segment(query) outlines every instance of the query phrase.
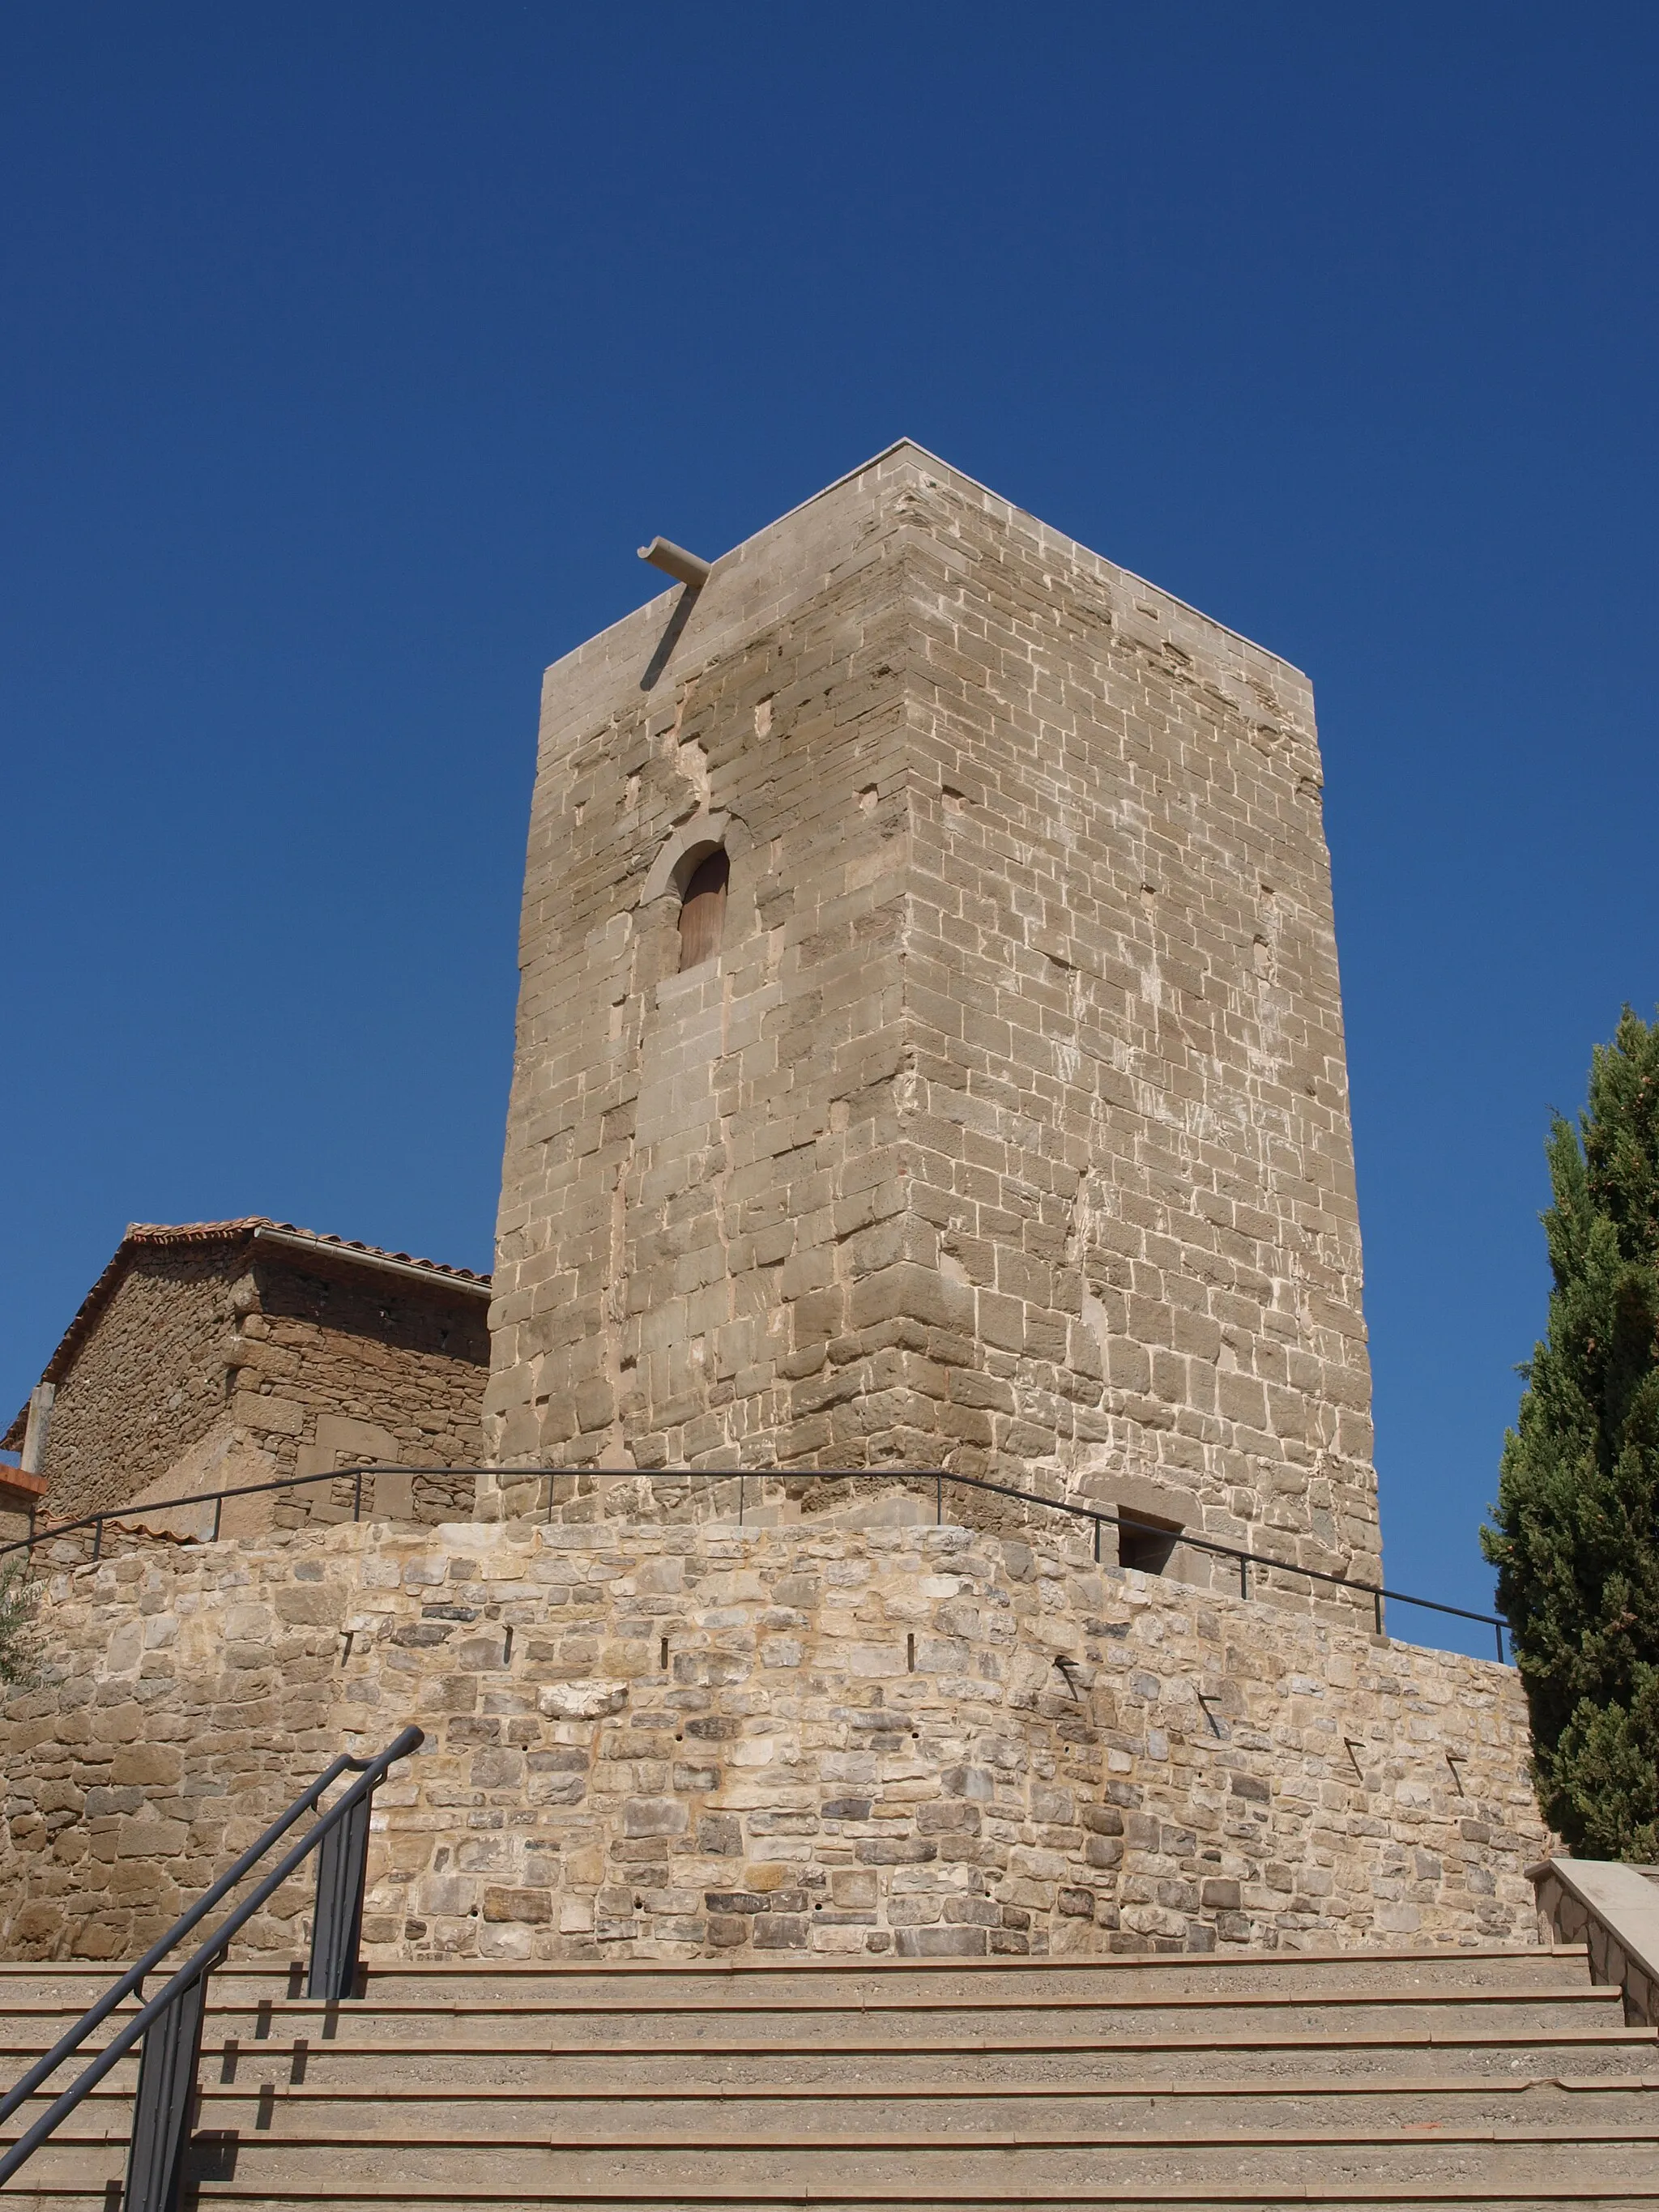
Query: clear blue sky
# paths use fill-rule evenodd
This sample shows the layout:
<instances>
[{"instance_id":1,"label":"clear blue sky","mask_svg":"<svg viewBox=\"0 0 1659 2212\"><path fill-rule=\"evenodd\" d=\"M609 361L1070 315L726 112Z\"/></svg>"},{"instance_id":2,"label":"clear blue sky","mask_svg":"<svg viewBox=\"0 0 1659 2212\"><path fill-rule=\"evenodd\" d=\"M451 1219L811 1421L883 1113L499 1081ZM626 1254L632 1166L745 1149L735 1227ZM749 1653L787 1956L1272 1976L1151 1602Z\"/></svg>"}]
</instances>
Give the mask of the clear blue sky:
<instances>
[{"instance_id":1,"label":"clear blue sky","mask_svg":"<svg viewBox=\"0 0 1659 2212\"><path fill-rule=\"evenodd\" d=\"M0 1405L17 1404L126 1223L259 1213L487 1267L510 1051L518 891L540 668L650 593L633 548L657 530L714 555L902 433L1310 671L1319 698L1346 1005L1389 1579L1459 1602L1488 1601L1474 1535L1547 1292L1538 1211L1547 1109L1579 1103L1591 1042L1659 997L1659 869L1655 868L1656 152L1659 14L1616 6L776 7L11 7L0 52L4 323L0 602L7 1062L0 1217Z\"/></svg>"}]
</instances>

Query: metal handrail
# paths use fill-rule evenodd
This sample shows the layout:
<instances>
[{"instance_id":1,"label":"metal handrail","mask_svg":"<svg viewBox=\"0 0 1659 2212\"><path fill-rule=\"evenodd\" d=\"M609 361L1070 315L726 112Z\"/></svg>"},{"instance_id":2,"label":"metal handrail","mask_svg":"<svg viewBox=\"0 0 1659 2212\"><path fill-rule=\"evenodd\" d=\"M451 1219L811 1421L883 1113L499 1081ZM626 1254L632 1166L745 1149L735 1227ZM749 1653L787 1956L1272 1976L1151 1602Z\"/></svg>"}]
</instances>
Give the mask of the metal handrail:
<instances>
[{"instance_id":1,"label":"metal handrail","mask_svg":"<svg viewBox=\"0 0 1659 2212\"><path fill-rule=\"evenodd\" d=\"M477 1474L478 1468L419 1466L365 1465L355 1468L283 1476L258 1484L232 1486L161 1501L131 1501L124 1506L102 1509L74 1519L36 1528L34 1507L31 1506L29 1534L0 1546L0 1559L19 1551L32 1551L36 1546L87 1528L94 1528L94 1559L100 1557L102 1527L196 1504L215 1504L215 1528L209 1540L218 1540L222 1505L226 1499L288 1490L322 1482L335 1483L354 1475L354 1522L361 1517L363 1475L374 1474Z\"/></svg>"},{"instance_id":2,"label":"metal handrail","mask_svg":"<svg viewBox=\"0 0 1659 2212\"><path fill-rule=\"evenodd\" d=\"M86 2014L0 2102L0 2121L9 2116L180 1941L343 1772L354 1770L360 1777L147 2002L0 2160L0 2186L7 2183L65 2118L173 2004L221 1962L230 1941L313 1851L366 1802L393 1763L414 1752L424 1740L424 1730L410 1723L382 1752L368 1759L342 1754L207 1893ZM319 1898L319 1927L313 1929L313 1980L319 1972L317 1948L323 1914Z\"/></svg>"},{"instance_id":3,"label":"metal handrail","mask_svg":"<svg viewBox=\"0 0 1659 2212\"><path fill-rule=\"evenodd\" d=\"M94 1558L100 1556L102 1524L203 1503L222 1509L224 1500L355 1477L353 1521L361 1519L363 1478L377 1474L445 1475L493 1472L528 1476L580 1475L675 1481L738 1482L739 1522L744 1516L745 1481L751 1476L783 1481L933 1481L942 1522L943 1485L950 1483L1066 1514L1093 1522L1095 1558L1100 1558L1100 1529L1103 1524L1171 1539L1171 1543L1231 1559L1240 1565L1240 1595L1249 1598L1250 1568L1303 1576L1372 1600L1376 1632L1384 1633L1384 1602L1403 1603L1494 1628L1498 1662L1504 1663L1503 1618L1431 1600L1170 1528L1126 1513L1046 1497L994 1481L942 1470L884 1468L842 1469L750 1468L565 1468L517 1466L492 1469L371 1462L354 1468L279 1478L265 1482L104 1510L32 1533L0 1547L0 1559L85 1528L96 1528ZM222 1511L216 1510L213 1540L217 1537Z\"/></svg>"},{"instance_id":4,"label":"metal handrail","mask_svg":"<svg viewBox=\"0 0 1659 2212\"><path fill-rule=\"evenodd\" d=\"M1096 1560L1100 1559L1099 1531L1103 1524L1168 1539L1170 1542L1235 1560L1241 1568L1241 1595L1248 1597L1249 1567L1304 1576L1373 1599L1376 1633L1383 1633L1383 1601L1402 1602L1492 1626L1497 1633L1498 1661L1503 1662L1503 1619L1401 1592L1204 1538L1133 1515L1046 1497L997 1482L942 1470L911 1470L892 1468L852 1469L795 1469L565 1468L502 1467L495 1473L529 1474L588 1474L612 1479L738 1481L740 1523L743 1517L743 1487L750 1474L778 1480L808 1479L824 1481L860 1480L934 1481L941 1522L943 1485L951 1483L1071 1515L1094 1523ZM387 1468L364 1472L405 1472Z\"/></svg>"},{"instance_id":5,"label":"metal handrail","mask_svg":"<svg viewBox=\"0 0 1659 2212\"><path fill-rule=\"evenodd\" d=\"M342 1753L126 1973L121 1977L0 2100L0 2125L25 2102L101 2021L141 1985L157 1965L223 1897L230 1893L285 1832L308 1810L343 1771L361 1771L369 1763Z\"/></svg>"}]
</instances>

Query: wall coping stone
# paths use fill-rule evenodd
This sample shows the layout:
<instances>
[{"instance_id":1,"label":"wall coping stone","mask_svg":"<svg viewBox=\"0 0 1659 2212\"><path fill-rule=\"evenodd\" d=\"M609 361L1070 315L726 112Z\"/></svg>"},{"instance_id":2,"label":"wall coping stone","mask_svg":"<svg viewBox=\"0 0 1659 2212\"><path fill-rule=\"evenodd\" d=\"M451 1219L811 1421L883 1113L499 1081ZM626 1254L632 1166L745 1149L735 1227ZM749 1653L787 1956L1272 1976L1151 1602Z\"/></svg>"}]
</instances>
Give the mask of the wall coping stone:
<instances>
[{"instance_id":1,"label":"wall coping stone","mask_svg":"<svg viewBox=\"0 0 1659 2212\"><path fill-rule=\"evenodd\" d=\"M1540 1919L1566 1940L1589 1940L1594 1978L1623 1988L1629 2017L1642 2024L1655 2024L1659 1990L1659 1871L1620 1863L1581 1860L1565 1854L1544 1859L1526 1869L1538 1899ZM1563 1913L1561 1892L1577 1902L1591 1924L1581 1928L1573 1912Z\"/></svg>"}]
</instances>

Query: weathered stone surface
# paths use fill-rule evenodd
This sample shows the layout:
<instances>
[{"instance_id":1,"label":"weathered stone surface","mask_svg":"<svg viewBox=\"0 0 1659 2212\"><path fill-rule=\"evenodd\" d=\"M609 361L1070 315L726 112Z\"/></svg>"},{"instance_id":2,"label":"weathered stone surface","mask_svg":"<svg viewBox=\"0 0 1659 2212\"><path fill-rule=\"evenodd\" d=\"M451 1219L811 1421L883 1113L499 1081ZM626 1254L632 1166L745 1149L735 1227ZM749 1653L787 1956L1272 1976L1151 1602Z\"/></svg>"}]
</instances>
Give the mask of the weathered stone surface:
<instances>
[{"instance_id":1,"label":"weathered stone surface","mask_svg":"<svg viewBox=\"0 0 1659 2212\"><path fill-rule=\"evenodd\" d=\"M483 1286L445 1276L367 1271L319 1240L314 1254L257 1238L250 1224L228 1224L129 1233L93 1306L71 1333L70 1364L57 1381L44 1457L49 1516L65 1520L106 1508L136 1507L147 1525L180 1537L209 1535L215 1525L212 1505L168 1516L144 1510L156 1500L338 1469L341 1481L225 1505L226 1535L349 1515L355 1501L350 1467L374 1462L473 1468L482 1457L481 1403L489 1352ZM472 1510L472 1477L437 1473L369 1479L365 1486L367 1510L433 1523Z\"/></svg>"},{"instance_id":2,"label":"weathered stone surface","mask_svg":"<svg viewBox=\"0 0 1659 2212\"><path fill-rule=\"evenodd\" d=\"M518 1042L498 1235L478 1522L416 1528L473 1504L466 1478L377 1478L363 1503L380 1524L282 1534L230 1517L219 1542L179 1550L150 1536L96 1567L57 1553L44 1680L7 1706L0 1942L26 1954L131 1955L340 1747L381 1743L415 1717L428 1743L379 1798L366 1940L372 1956L615 1957L807 1952L915 1956L1530 1938L1534 1909L1522 1869L1546 1843L1526 1778L1526 1710L1511 1672L1370 1635L1370 1598L1271 1565L1381 1580L1352 1147L1313 702L1301 674L902 445L725 557L693 605L655 602L548 672L525 893ZM241 1258L108 1304L106 1356L89 1343L52 1432L85 1503L124 1502L160 1468L338 1474L277 1519L349 1512L353 1462L472 1460L477 1343ZM104 1449L133 1361L187 1375L137 1456ZM680 891L717 847L731 865L714 953L681 972ZM294 1887L249 1936L287 1952L304 1938L307 1892ZM1142 1516L1139 1532L1070 1522L1031 1494ZM1249 1550L1249 1601L1236 1560L1170 1546L1176 1528ZM927 1479L924 1468L1015 1484L1021 1502ZM875 1491L833 1470L891 1471Z\"/></svg>"},{"instance_id":3,"label":"weathered stone surface","mask_svg":"<svg viewBox=\"0 0 1659 2212\"><path fill-rule=\"evenodd\" d=\"M1304 675L902 444L717 562L665 665L658 650L674 603L658 599L548 671L523 909L518 1045L501 1206L486 1433L496 1460L582 1467L945 1467L1097 1499L1372 1581L1380 1557L1341 1015L1311 692ZM678 973L678 879L714 844L732 869L719 956ZM525 1486L503 1471L499 1505L531 1495L573 1518L693 1509L673 1486Z\"/></svg>"},{"instance_id":4,"label":"weathered stone surface","mask_svg":"<svg viewBox=\"0 0 1659 2212\"><path fill-rule=\"evenodd\" d=\"M1577 1860L1562 1853L1528 1869L1535 1888L1540 1942L1583 1943L1588 1948L1592 1981L1623 1989L1626 2021L1646 2027L1659 2025L1659 1868Z\"/></svg>"},{"instance_id":5,"label":"weathered stone surface","mask_svg":"<svg viewBox=\"0 0 1659 2212\"><path fill-rule=\"evenodd\" d=\"M1044 1546L952 1528L745 1529L654 1525L355 1527L126 1556L52 1575L41 1682L9 1698L0 1729L7 1792L0 1851L0 1954L131 1956L342 1745L377 1746L413 1717L429 1741L378 1798L366 1933L370 1956L675 1956L753 1948L913 1956L1532 1938L1534 1904L1522 1869L1547 1844L1525 1782L1525 1705L1511 1670L1374 1638L1353 1627L1109 1569ZM310 1889L295 1884L251 1938L288 1954L304 1940ZM799 1664L764 1663L778 1619L787 1617Z\"/></svg>"}]
</instances>

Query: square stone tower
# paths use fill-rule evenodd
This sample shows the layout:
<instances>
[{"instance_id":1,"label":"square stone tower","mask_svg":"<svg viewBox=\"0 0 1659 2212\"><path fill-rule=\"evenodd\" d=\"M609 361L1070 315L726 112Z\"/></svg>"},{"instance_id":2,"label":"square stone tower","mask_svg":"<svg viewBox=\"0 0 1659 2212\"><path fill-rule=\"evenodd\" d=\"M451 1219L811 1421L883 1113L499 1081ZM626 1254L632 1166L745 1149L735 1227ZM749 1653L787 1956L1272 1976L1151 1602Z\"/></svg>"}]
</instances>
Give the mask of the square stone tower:
<instances>
[{"instance_id":1,"label":"square stone tower","mask_svg":"<svg viewBox=\"0 0 1659 2212\"><path fill-rule=\"evenodd\" d=\"M1369 1579L1380 1565L1358 1233L1332 902L1310 685L1296 669L1047 527L905 441L716 561L706 586L658 598L547 672L522 920L521 990L498 1237L486 1434L501 1467L943 1468L1093 1501Z\"/></svg>"}]
</instances>

